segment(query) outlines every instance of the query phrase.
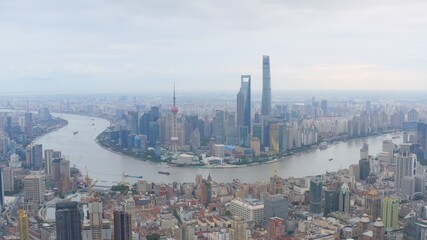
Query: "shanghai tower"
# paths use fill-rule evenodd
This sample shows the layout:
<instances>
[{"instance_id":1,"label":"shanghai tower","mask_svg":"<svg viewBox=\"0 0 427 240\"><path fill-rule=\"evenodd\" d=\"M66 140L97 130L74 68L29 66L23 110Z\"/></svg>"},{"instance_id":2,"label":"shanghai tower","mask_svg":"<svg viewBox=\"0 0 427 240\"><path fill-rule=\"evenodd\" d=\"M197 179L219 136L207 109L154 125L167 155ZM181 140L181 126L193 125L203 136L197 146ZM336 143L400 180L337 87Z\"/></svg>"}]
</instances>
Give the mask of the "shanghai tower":
<instances>
[{"instance_id":1,"label":"shanghai tower","mask_svg":"<svg viewBox=\"0 0 427 240\"><path fill-rule=\"evenodd\" d=\"M271 86L270 69L270 65L269 56L264 55L263 58L263 85L262 96L261 115L264 116L270 116L271 114Z\"/></svg>"}]
</instances>

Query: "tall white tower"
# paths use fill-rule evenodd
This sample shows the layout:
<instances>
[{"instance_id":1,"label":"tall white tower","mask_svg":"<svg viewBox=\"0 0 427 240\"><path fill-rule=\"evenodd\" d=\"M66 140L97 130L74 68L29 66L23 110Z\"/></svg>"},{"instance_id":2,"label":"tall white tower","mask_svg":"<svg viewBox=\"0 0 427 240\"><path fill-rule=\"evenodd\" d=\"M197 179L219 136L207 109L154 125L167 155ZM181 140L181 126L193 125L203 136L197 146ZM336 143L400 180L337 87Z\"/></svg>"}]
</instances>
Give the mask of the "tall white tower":
<instances>
[{"instance_id":1,"label":"tall white tower","mask_svg":"<svg viewBox=\"0 0 427 240\"><path fill-rule=\"evenodd\" d=\"M176 116L178 112L178 108L176 106L175 88L175 82L174 85L173 102L173 107L172 105L171 111L173 115L173 122L172 133L171 142L172 146L172 150L174 154L177 152L177 148L179 140L179 139L177 136L177 132L176 125L177 121L176 120Z\"/></svg>"}]
</instances>

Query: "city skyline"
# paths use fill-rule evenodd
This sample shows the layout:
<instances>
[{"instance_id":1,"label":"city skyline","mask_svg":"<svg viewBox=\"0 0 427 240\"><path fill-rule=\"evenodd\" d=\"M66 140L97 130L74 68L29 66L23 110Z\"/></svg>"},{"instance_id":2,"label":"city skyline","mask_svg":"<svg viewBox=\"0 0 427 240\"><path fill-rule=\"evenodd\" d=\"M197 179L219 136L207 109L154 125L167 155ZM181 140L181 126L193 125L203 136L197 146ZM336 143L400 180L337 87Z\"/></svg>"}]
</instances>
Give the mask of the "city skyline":
<instances>
[{"instance_id":1,"label":"city skyline","mask_svg":"<svg viewBox=\"0 0 427 240\"><path fill-rule=\"evenodd\" d=\"M153 3L129 2L125 4L109 2L80 2L53 4L49 0L34 6L21 2L0 2L1 29L5 36L0 41L0 50L5 57L0 60L0 93L76 93L145 92L162 90L174 80L179 84L178 90L233 90L239 88L239 75L252 75L252 90L262 90L262 70L258 59L263 55L269 55L272 59L271 69L272 91L283 90L377 90L426 90L423 83L427 75L424 64L426 59L421 54L427 36L423 30L423 23L427 22L425 11L427 3L420 1L373 2L365 1L355 3L334 1L301 3L297 1L274 2L236 1L226 8L219 3L181 1L176 3L157 2Z\"/></svg>"}]
</instances>

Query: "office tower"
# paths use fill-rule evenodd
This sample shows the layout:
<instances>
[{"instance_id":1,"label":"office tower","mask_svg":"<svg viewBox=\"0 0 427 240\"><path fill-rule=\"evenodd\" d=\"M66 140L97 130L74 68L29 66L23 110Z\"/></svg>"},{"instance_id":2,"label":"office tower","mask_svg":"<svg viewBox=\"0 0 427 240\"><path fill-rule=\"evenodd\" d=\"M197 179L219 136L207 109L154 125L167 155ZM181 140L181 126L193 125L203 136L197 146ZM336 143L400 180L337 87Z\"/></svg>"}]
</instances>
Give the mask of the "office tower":
<instances>
[{"instance_id":1,"label":"office tower","mask_svg":"<svg viewBox=\"0 0 427 240\"><path fill-rule=\"evenodd\" d=\"M148 138L149 146L152 147L156 146L159 141L159 124L156 122L150 122L149 125L149 133Z\"/></svg>"},{"instance_id":2,"label":"office tower","mask_svg":"<svg viewBox=\"0 0 427 240\"><path fill-rule=\"evenodd\" d=\"M160 115L160 110L159 106L152 106L150 109L150 114L152 118L152 121L156 122L159 119Z\"/></svg>"},{"instance_id":3,"label":"office tower","mask_svg":"<svg viewBox=\"0 0 427 240\"><path fill-rule=\"evenodd\" d=\"M191 145L193 148L197 148L200 147L201 143L201 138L199 128L197 128L192 132L191 137Z\"/></svg>"},{"instance_id":4,"label":"office tower","mask_svg":"<svg viewBox=\"0 0 427 240\"><path fill-rule=\"evenodd\" d=\"M408 116L407 120L410 122L417 122L419 119L418 115L418 111L414 110L416 109L412 109L408 111Z\"/></svg>"},{"instance_id":5,"label":"office tower","mask_svg":"<svg viewBox=\"0 0 427 240\"><path fill-rule=\"evenodd\" d=\"M230 236L230 240L243 240L247 239L247 224L245 220L238 216L235 216L231 223Z\"/></svg>"},{"instance_id":6,"label":"office tower","mask_svg":"<svg viewBox=\"0 0 427 240\"><path fill-rule=\"evenodd\" d=\"M27 168L31 168L33 164L33 160L32 159L33 155L32 152L33 148L31 144L26 147L26 152L25 165Z\"/></svg>"},{"instance_id":7,"label":"office tower","mask_svg":"<svg viewBox=\"0 0 427 240\"><path fill-rule=\"evenodd\" d=\"M29 227L28 216L24 210L20 209L19 211L18 209L19 226L20 234L20 240L30 240L29 233Z\"/></svg>"},{"instance_id":8,"label":"office tower","mask_svg":"<svg viewBox=\"0 0 427 240\"><path fill-rule=\"evenodd\" d=\"M214 156L217 157L223 158L225 155L225 145L221 144L216 144L214 147Z\"/></svg>"},{"instance_id":9,"label":"office tower","mask_svg":"<svg viewBox=\"0 0 427 240\"><path fill-rule=\"evenodd\" d=\"M247 148L248 146L249 148L249 140L250 134L249 136L249 131L248 127L244 126L240 126L239 133L239 146Z\"/></svg>"},{"instance_id":10,"label":"office tower","mask_svg":"<svg viewBox=\"0 0 427 240\"><path fill-rule=\"evenodd\" d=\"M324 212L324 216L327 217L330 213L335 212L339 210L339 198L340 192L334 189L329 189L325 190L325 201Z\"/></svg>"},{"instance_id":11,"label":"office tower","mask_svg":"<svg viewBox=\"0 0 427 240\"><path fill-rule=\"evenodd\" d=\"M26 112L25 115L25 133L27 137L32 137L33 133L33 124L32 113L28 112Z\"/></svg>"},{"instance_id":12,"label":"office tower","mask_svg":"<svg viewBox=\"0 0 427 240\"><path fill-rule=\"evenodd\" d=\"M415 177L406 176L401 179L401 188L400 192L402 195L406 195L411 200L415 193Z\"/></svg>"},{"instance_id":13,"label":"office tower","mask_svg":"<svg viewBox=\"0 0 427 240\"><path fill-rule=\"evenodd\" d=\"M229 113L227 117L226 130L226 144L229 145L236 145L237 143L237 132L235 118L235 113Z\"/></svg>"},{"instance_id":14,"label":"office tower","mask_svg":"<svg viewBox=\"0 0 427 240\"><path fill-rule=\"evenodd\" d=\"M280 153L286 153L288 149L287 150L288 142L288 125L284 124L280 124L279 127L280 128L279 131L280 132L279 139L279 147Z\"/></svg>"},{"instance_id":15,"label":"office tower","mask_svg":"<svg viewBox=\"0 0 427 240\"><path fill-rule=\"evenodd\" d=\"M52 149L45 149L44 151L45 169L46 175L49 175L49 177L52 173L52 161L54 160L53 155L54 150Z\"/></svg>"},{"instance_id":16,"label":"office tower","mask_svg":"<svg viewBox=\"0 0 427 240\"><path fill-rule=\"evenodd\" d=\"M394 163L394 158L393 160L394 154L394 145L391 139L385 139L384 141L383 139L383 144L382 151L387 154L386 160L390 163Z\"/></svg>"},{"instance_id":17,"label":"office tower","mask_svg":"<svg viewBox=\"0 0 427 240\"><path fill-rule=\"evenodd\" d=\"M61 175L58 188L60 193L61 194L65 195L70 189L70 161L63 159L60 163L60 171Z\"/></svg>"},{"instance_id":18,"label":"office tower","mask_svg":"<svg viewBox=\"0 0 427 240\"><path fill-rule=\"evenodd\" d=\"M177 118L178 108L176 105L175 87L175 83L174 86L173 101L173 105L171 108L171 113L173 114L172 123L172 135L171 139L172 151L175 155L177 152L178 147L179 139L177 135Z\"/></svg>"},{"instance_id":19,"label":"office tower","mask_svg":"<svg viewBox=\"0 0 427 240\"><path fill-rule=\"evenodd\" d=\"M322 200L322 181L320 176L315 176L317 177L312 177L310 180L310 212L314 214L321 214Z\"/></svg>"},{"instance_id":20,"label":"office tower","mask_svg":"<svg viewBox=\"0 0 427 240\"><path fill-rule=\"evenodd\" d=\"M350 196L349 185L348 187L347 183L343 183L341 187L341 190L339 194L339 211L342 212L348 213L350 210Z\"/></svg>"},{"instance_id":21,"label":"office tower","mask_svg":"<svg viewBox=\"0 0 427 240\"><path fill-rule=\"evenodd\" d=\"M65 159L59 158L57 158L52 161L52 169L51 171L52 179L55 184L59 183L59 182L61 178L61 162Z\"/></svg>"},{"instance_id":22,"label":"office tower","mask_svg":"<svg viewBox=\"0 0 427 240\"><path fill-rule=\"evenodd\" d=\"M3 209L4 205L5 201L4 203L4 169L0 169L0 209Z\"/></svg>"},{"instance_id":23,"label":"office tower","mask_svg":"<svg viewBox=\"0 0 427 240\"><path fill-rule=\"evenodd\" d=\"M92 236L93 240L102 240L102 224L103 206L102 202L99 200L92 200L94 201L90 202L88 208L89 208L89 212L90 224L92 232Z\"/></svg>"},{"instance_id":24,"label":"office tower","mask_svg":"<svg viewBox=\"0 0 427 240\"><path fill-rule=\"evenodd\" d=\"M365 213L372 219L376 219L380 217L381 217L381 200L380 196L378 192L375 188L371 188L365 198Z\"/></svg>"},{"instance_id":25,"label":"office tower","mask_svg":"<svg viewBox=\"0 0 427 240\"><path fill-rule=\"evenodd\" d=\"M274 240L278 239L285 234L285 225L284 227L285 222L284 219L277 217L272 217L274 218L270 218L268 222L267 235L267 239L270 240Z\"/></svg>"},{"instance_id":26,"label":"office tower","mask_svg":"<svg viewBox=\"0 0 427 240\"><path fill-rule=\"evenodd\" d=\"M270 143L270 123L270 117L266 116L262 116L261 119L261 143L263 147L269 147Z\"/></svg>"},{"instance_id":27,"label":"office tower","mask_svg":"<svg viewBox=\"0 0 427 240\"><path fill-rule=\"evenodd\" d=\"M24 195L26 200L33 203L37 204L41 204L44 203L45 187L44 177L40 172L36 171L35 172L31 172L31 174L26 176L24 179Z\"/></svg>"},{"instance_id":28,"label":"office tower","mask_svg":"<svg viewBox=\"0 0 427 240\"><path fill-rule=\"evenodd\" d=\"M270 127L270 134L269 134L270 139L269 143L270 143L269 147L269 151L274 154L278 154L280 149L279 147L280 137L280 128L278 124L271 124Z\"/></svg>"},{"instance_id":29,"label":"office tower","mask_svg":"<svg viewBox=\"0 0 427 240\"><path fill-rule=\"evenodd\" d=\"M365 159L361 159L360 161L359 159L359 166L360 174L359 176L360 180L366 180L368 177L370 173L370 165L369 160Z\"/></svg>"},{"instance_id":30,"label":"office tower","mask_svg":"<svg viewBox=\"0 0 427 240\"><path fill-rule=\"evenodd\" d=\"M131 215L131 228L133 223L134 226L136 222L136 214L134 214L135 212L135 205L136 205L134 200L132 196L130 195L127 196L122 204L123 204L123 210L127 213Z\"/></svg>"},{"instance_id":31,"label":"office tower","mask_svg":"<svg viewBox=\"0 0 427 240\"><path fill-rule=\"evenodd\" d=\"M14 190L14 169L11 167L6 167L2 169L3 177L3 181L4 191L11 192L15 191Z\"/></svg>"},{"instance_id":32,"label":"office tower","mask_svg":"<svg viewBox=\"0 0 427 240\"><path fill-rule=\"evenodd\" d=\"M326 99L322 99L321 101L321 105L320 109L321 108L323 112L323 116L328 116L328 103Z\"/></svg>"},{"instance_id":33,"label":"office tower","mask_svg":"<svg viewBox=\"0 0 427 240\"><path fill-rule=\"evenodd\" d=\"M382 219L384 223L385 228L393 228L393 229L397 228L398 224L399 201L399 199L398 198L390 197L385 197L382 202Z\"/></svg>"},{"instance_id":34,"label":"office tower","mask_svg":"<svg viewBox=\"0 0 427 240\"><path fill-rule=\"evenodd\" d=\"M115 209L114 212L114 240L132 240L132 219L131 214L124 211L120 209Z\"/></svg>"},{"instance_id":35,"label":"office tower","mask_svg":"<svg viewBox=\"0 0 427 240\"><path fill-rule=\"evenodd\" d=\"M129 111L128 114L128 126L131 134L137 134L139 129L138 125L138 112L134 111Z\"/></svg>"},{"instance_id":36,"label":"office tower","mask_svg":"<svg viewBox=\"0 0 427 240\"><path fill-rule=\"evenodd\" d=\"M212 190L211 183L207 180L203 179L201 185L200 184L199 194L200 200L202 204L206 207L210 204L211 200Z\"/></svg>"},{"instance_id":37,"label":"office tower","mask_svg":"<svg viewBox=\"0 0 427 240\"><path fill-rule=\"evenodd\" d=\"M20 168L21 166L19 155L18 155L14 153L14 155L13 153L10 157L9 164L9 166L13 168Z\"/></svg>"},{"instance_id":38,"label":"office tower","mask_svg":"<svg viewBox=\"0 0 427 240\"><path fill-rule=\"evenodd\" d=\"M370 173L369 151L369 147L368 144L365 143L361 149L360 152L360 157L359 164L360 176L359 174L360 180L366 180Z\"/></svg>"},{"instance_id":39,"label":"office tower","mask_svg":"<svg viewBox=\"0 0 427 240\"><path fill-rule=\"evenodd\" d=\"M423 206L422 208L421 206L421 214L416 218L415 227L415 239L427 239L427 206Z\"/></svg>"},{"instance_id":40,"label":"office tower","mask_svg":"<svg viewBox=\"0 0 427 240\"><path fill-rule=\"evenodd\" d=\"M261 111L261 115L264 116L270 116L271 114L271 88L270 67L270 63L269 56L264 55L263 58L263 85L262 96Z\"/></svg>"},{"instance_id":41,"label":"office tower","mask_svg":"<svg viewBox=\"0 0 427 240\"><path fill-rule=\"evenodd\" d=\"M368 159L369 155L369 145L365 143L361 149L360 150L360 159Z\"/></svg>"},{"instance_id":42,"label":"office tower","mask_svg":"<svg viewBox=\"0 0 427 240\"><path fill-rule=\"evenodd\" d=\"M166 132L167 132L166 125L166 117L160 117L157 121L159 128L159 143L162 144L166 143ZM167 140L169 141L170 139L169 137Z\"/></svg>"},{"instance_id":43,"label":"office tower","mask_svg":"<svg viewBox=\"0 0 427 240\"><path fill-rule=\"evenodd\" d=\"M123 129L121 129L119 133L120 136L119 143L122 148L128 148L129 146L129 141L128 143L129 136L129 132L130 134L129 130Z\"/></svg>"},{"instance_id":44,"label":"office tower","mask_svg":"<svg viewBox=\"0 0 427 240\"><path fill-rule=\"evenodd\" d=\"M277 217L282 219L285 220L288 218L288 200L284 195L278 194L276 195L271 195L267 197L264 199L263 226L267 227L268 223L271 218Z\"/></svg>"},{"instance_id":45,"label":"office tower","mask_svg":"<svg viewBox=\"0 0 427 240\"><path fill-rule=\"evenodd\" d=\"M41 144L37 144L32 146L32 165L31 167L38 170L42 168L43 166L43 151L42 146Z\"/></svg>"},{"instance_id":46,"label":"office tower","mask_svg":"<svg viewBox=\"0 0 427 240\"><path fill-rule=\"evenodd\" d=\"M416 175L417 157L416 155L411 153L410 150L411 144L401 144L400 146L400 150L399 154L395 157L396 161L395 182L396 190L400 192L401 191L401 187L402 179L405 177L413 177Z\"/></svg>"},{"instance_id":47,"label":"office tower","mask_svg":"<svg viewBox=\"0 0 427 240\"><path fill-rule=\"evenodd\" d=\"M140 117L139 126L139 133L143 134L148 136L149 132L149 123L150 123L152 118L150 114L151 113L145 113Z\"/></svg>"},{"instance_id":48,"label":"office tower","mask_svg":"<svg viewBox=\"0 0 427 240\"><path fill-rule=\"evenodd\" d=\"M221 144L225 143L225 139L224 122L224 111L220 110L216 110L214 118L212 123L213 131L213 135L217 144Z\"/></svg>"},{"instance_id":49,"label":"office tower","mask_svg":"<svg viewBox=\"0 0 427 240\"><path fill-rule=\"evenodd\" d=\"M252 136L257 137L261 142L262 136L262 128L260 124L254 124L252 134Z\"/></svg>"},{"instance_id":50,"label":"office tower","mask_svg":"<svg viewBox=\"0 0 427 240\"><path fill-rule=\"evenodd\" d=\"M57 240L78 240L82 239L81 232L80 212L79 211L78 203L73 201L74 202L61 202L56 204L55 218L56 226Z\"/></svg>"},{"instance_id":51,"label":"office tower","mask_svg":"<svg viewBox=\"0 0 427 240\"><path fill-rule=\"evenodd\" d=\"M419 193L424 195L425 191L426 183L426 179L424 175L425 174L420 174L417 170L417 174L414 178L415 182L415 193Z\"/></svg>"},{"instance_id":52,"label":"office tower","mask_svg":"<svg viewBox=\"0 0 427 240\"><path fill-rule=\"evenodd\" d=\"M247 130L248 134L250 134L251 122L251 76L249 75L242 75L241 78L241 86L239 91L237 95L237 127L238 135L241 136L240 131L241 131L241 127L246 127L245 129Z\"/></svg>"}]
</instances>

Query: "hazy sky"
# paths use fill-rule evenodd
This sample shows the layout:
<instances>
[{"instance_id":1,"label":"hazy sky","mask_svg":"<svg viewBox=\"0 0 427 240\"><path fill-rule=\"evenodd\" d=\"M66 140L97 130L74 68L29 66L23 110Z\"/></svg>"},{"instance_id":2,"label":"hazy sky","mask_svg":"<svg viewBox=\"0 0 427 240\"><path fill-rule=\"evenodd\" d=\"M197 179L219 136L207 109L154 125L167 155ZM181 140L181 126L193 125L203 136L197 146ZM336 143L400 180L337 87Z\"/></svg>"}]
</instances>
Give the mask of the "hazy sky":
<instances>
[{"instance_id":1,"label":"hazy sky","mask_svg":"<svg viewBox=\"0 0 427 240\"><path fill-rule=\"evenodd\" d=\"M240 75L251 74L253 90L261 89L262 55L270 55L273 94L275 89L318 89L327 90L344 89L427 90L427 1L358 0L354 1L338 0L334 1L324 0L223 0L218 1L190 0L113 1L107 0L40 1L0 0L0 93L33 92L126 92L169 91L175 79L178 90L233 90L237 92L240 85Z\"/></svg>"}]
</instances>

